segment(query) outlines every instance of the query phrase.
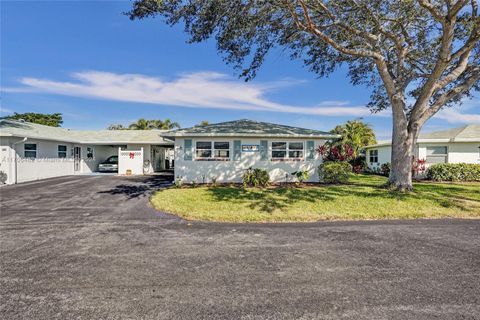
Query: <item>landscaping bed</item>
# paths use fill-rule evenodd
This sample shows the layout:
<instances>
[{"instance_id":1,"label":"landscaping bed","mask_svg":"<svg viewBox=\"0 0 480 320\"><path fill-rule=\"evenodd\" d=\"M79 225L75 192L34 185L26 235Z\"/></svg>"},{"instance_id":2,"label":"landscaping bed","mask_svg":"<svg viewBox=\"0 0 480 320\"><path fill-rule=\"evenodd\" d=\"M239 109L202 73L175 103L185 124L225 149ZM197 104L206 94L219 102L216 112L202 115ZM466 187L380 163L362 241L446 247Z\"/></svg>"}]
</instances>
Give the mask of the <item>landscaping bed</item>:
<instances>
[{"instance_id":1,"label":"landscaping bed","mask_svg":"<svg viewBox=\"0 0 480 320\"><path fill-rule=\"evenodd\" d=\"M381 187L386 182L386 178L372 175L354 175L348 184L331 185L305 184L298 187L293 185L283 186L273 186L266 188L244 188L237 185L203 186L175 188L175 187L158 191L152 196L151 203L158 210L176 214L187 220L198 220L228 222L309 222L323 220L401 219L430 218L480 218L480 183L414 183L414 192L400 193L389 191Z\"/></svg>"}]
</instances>

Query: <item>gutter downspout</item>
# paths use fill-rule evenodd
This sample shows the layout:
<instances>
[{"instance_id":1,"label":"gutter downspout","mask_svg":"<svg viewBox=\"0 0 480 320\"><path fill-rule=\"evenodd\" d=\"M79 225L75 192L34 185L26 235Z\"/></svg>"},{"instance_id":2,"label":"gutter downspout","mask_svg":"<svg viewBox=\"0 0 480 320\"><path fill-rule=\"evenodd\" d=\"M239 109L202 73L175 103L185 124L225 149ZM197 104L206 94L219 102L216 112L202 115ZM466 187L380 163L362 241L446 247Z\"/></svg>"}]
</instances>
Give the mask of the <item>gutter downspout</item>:
<instances>
[{"instance_id":1,"label":"gutter downspout","mask_svg":"<svg viewBox=\"0 0 480 320\"><path fill-rule=\"evenodd\" d=\"M17 184L18 182L18 173L17 166L18 168L17 161L17 152L14 146L17 144L26 142L28 138L26 137L25 137L20 141L14 142L12 145L12 147L14 151L15 157L14 155L15 171L14 169L15 175L14 184Z\"/></svg>"}]
</instances>

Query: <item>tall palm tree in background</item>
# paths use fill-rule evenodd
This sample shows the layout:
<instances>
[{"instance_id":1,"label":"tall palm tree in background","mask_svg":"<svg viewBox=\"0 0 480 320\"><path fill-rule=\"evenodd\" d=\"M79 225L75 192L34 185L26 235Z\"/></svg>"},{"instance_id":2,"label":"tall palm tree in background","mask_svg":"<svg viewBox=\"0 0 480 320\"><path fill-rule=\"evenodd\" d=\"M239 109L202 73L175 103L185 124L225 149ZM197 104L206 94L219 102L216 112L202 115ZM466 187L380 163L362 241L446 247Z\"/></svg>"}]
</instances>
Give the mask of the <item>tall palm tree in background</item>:
<instances>
[{"instance_id":1,"label":"tall palm tree in background","mask_svg":"<svg viewBox=\"0 0 480 320\"><path fill-rule=\"evenodd\" d=\"M142 118L135 121L137 122L132 123L126 127L120 124L112 124L106 129L111 130L151 130L155 129L160 130L171 130L176 128L180 128L179 122L173 122L168 118L164 120L150 120Z\"/></svg>"},{"instance_id":2,"label":"tall palm tree in background","mask_svg":"<svg viewBox=\"0 0 480 320\"><path fill-rule=\"evenodd\" d=\"M158 128L156 129L171 130L176 128L180 128L180 126L178 122L173 122L169 119L168 118L163 121L159 120L161 122L159 126L155 128Z\"/></svg>"},{"instance_id":3,"label":"tall palm tree in background","mask_svg":"<svg viewBox=\"0 0 480 320\"><path fill-rule=\"evenodd\" d=\"M342 125L337 125L330 133L340 134L342 137L334 142L334 144L339 145L343 145L348 144L353 150L353 157L358 158L363 152L365 146L376 143L376 139L375 134L373 130L370 125L358 120L348 121Z\"/></svg>"},{"instance_id":4,"label":"tall palm tree in background","mask_svg":"<svg viewBox=\"0 0 480 320\"><path fill-rule=\"evenodd\" d=\"M137 122L131 123L128 127L128 129L133 130L148 130L152 129L151 125L151 121L153 120L147 120L143 118L141 118L136 121Z\"/></svg>"}]
</instances>

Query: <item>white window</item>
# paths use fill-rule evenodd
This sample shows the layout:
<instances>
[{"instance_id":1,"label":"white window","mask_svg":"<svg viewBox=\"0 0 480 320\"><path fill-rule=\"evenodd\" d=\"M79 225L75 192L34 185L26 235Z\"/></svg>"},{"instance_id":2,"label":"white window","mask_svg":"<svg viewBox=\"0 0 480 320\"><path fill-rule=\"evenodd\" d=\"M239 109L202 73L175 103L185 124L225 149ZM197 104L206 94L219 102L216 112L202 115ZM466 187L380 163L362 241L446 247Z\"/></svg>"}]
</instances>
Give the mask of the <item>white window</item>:
<instances>
[{"instance_id":1,"label":"white window","mask_svg":"<svg viewBox=\"0 0 480 320\"><path fill-rule=\"evenodd\" d=\"M37 144L29 143L25 143L24 146L24 157L29 158L36 158L37 156Z\"/></svg>"},{"instance_id":2,"label":"white window","mask_svg":"<svg viewBox=\"0 0 480 320\"><path fill-rule=\"evenodd\" d=\"M216 142L208 141L197 141L195 146L196 146L195 154L197 160L229 160L230 156L230 145L228 141L214 141Z\"/></svg>"},{"instance_id":3,"label":"white window","mask_svg":"<svg viewBox=\"0 0 480 320\"><path fill-rule=\"evenodd\" d=\"M304 150L304 146L303 142L289 142L288 147L289 152L288 153L288 157L291 158L303 158L304 153L303 148Z\"/></svg>"},{"instance_id":4,"label":"white window","mask_svg":"<svg viewBox=\"0 0 480 320\"><path fill-rule=\"evenodd\" d=\"M447 163L447 146L427 146L426 151L426 163L430 164L441 163Z\"/></svg>"},{"instance_id":5,"label":"white window","mask_svg":"<svg viewBox=\"0 0 480 320\"><path fill-rule=\"evenodd\" d=\"M212 142L210 141L197 141L196 144L196 158L201 159L207 159L212 157Z\"/></svg>"},{"instance_id":6,"label":"white window","mask_svg":"<svg viewBox=\"0 0 480 320\"><path fill-rule=\"evenodd\" d=\"M292 159L302 159L304 156L304 142L281 142L277 141L272 143L272 149L271 156L273 160Z\"/></svg>"},{"instance_id":7,"label":"white window","mask_svg":"<svg viewBox=\"0 0 480 320\"><path fill-rule=\"evenodd\" d=\"M67 156L67 146L63 145L58 145L58 158L66 158Z\"/></svg>"},{"instance_id":8,"label":"white window","mask_svg":"<svg viewBox=\"0 0 480 320\"><path fill-rule=\"evenodd\" d=\"M93 159L94 157L94 148L92 147L87 147L87 153L86 151L87 159Z\"/></svg>"},{"instance_id":9,"label":"white window","mask_svg":"<svg viewBox=\"0 0 480 320\"><path fill-rule=\"evenodd\" d=\"M229 142L214 142L214 157L217 158L224 159L228 159L230 156L230 147Z\"/></svg>"},{"instance_id":10,"label":"white window","mask_svg":"<svg viewBox=\"0 0 480 320\"><path fill-rule=\"evenodd\" d=\"M285 142L272 142L272 159L279 159L286 158L287 154L287 143Z\"/></svg>"},{"instance_id":11,"label":"white window","mask_svg":"<svg viewBox=\"0 0 480 320\"><path fill-rule=\"evenodd\" d=\"M378 150L369 150L369 162L372 163L378 163Z\"/></svg>"}]
</instances>

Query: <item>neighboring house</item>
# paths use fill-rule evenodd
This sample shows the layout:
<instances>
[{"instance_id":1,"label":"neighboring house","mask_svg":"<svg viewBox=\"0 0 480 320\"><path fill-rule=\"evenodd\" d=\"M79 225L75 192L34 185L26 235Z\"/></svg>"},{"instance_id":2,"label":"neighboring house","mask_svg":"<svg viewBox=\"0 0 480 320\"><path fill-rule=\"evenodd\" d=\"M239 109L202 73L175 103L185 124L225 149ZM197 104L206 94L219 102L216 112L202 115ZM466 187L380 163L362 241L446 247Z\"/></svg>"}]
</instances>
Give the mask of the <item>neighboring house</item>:
<instances>
[{"instance_id":1,"label":"neighboring house","mask_svg":"<svg viewBox=\"0 0 480 320\"><path fill-rule=\"evenodd\" d=\"M113 155L119 155L119 174L146 174L174 168L175 177L185 182L211 182L212 178L219 182L240 182L243 172L250 167L263 168L269 172L272 181L279 182L291 179L290 174L297 170L308 170L311 175L311 181L318 179L316 169L322 160L315 149L329 139L338 138L338 135L319 131L248 120L233 121L172 131L152 130L118 130L82 131L51 127L19 121L0 120L0 170L6 174L8 184L66 175L79 174L90 174L96 171L100 162Z\"/></svg>"},{"instance_id":2,"label":"neighboring house","mask_svg":"<svg viewBox=\"0 0 480 320\"><path fill-rule=\"evenodd\" d=\"M88 174L97 171L99 163L114 155L120 155L119 148L123 150L124 158L128 158L127 162L135 162L131 168L133 174L144 173L150 173L164 170L169 165L168 160L173 163L173 141L165 139L160 135L166 131L156 130L118 130L80 131L10 120L0 120L0 170L7 175L7 184L29 181L59 176L78 174ZM129 158L133 152L133 159Z\"/></svg>"},{"instance_id":3,"label":"neighboring house","mask_svg":"<svg viewBox=\"0 0 480 320\"><path fill-rule=\"evenodd\" d=\"M480 163L480 125L471 124L458 128L447 130L421 134L417 140L414 151L415 159L425 159L427 168L430 164L441 163ZM391 162L391 142L380 142L380 143L366 147L366 159L369 168L374 170L379 168L382 164Z\"/></svg>"}]
</instances>

